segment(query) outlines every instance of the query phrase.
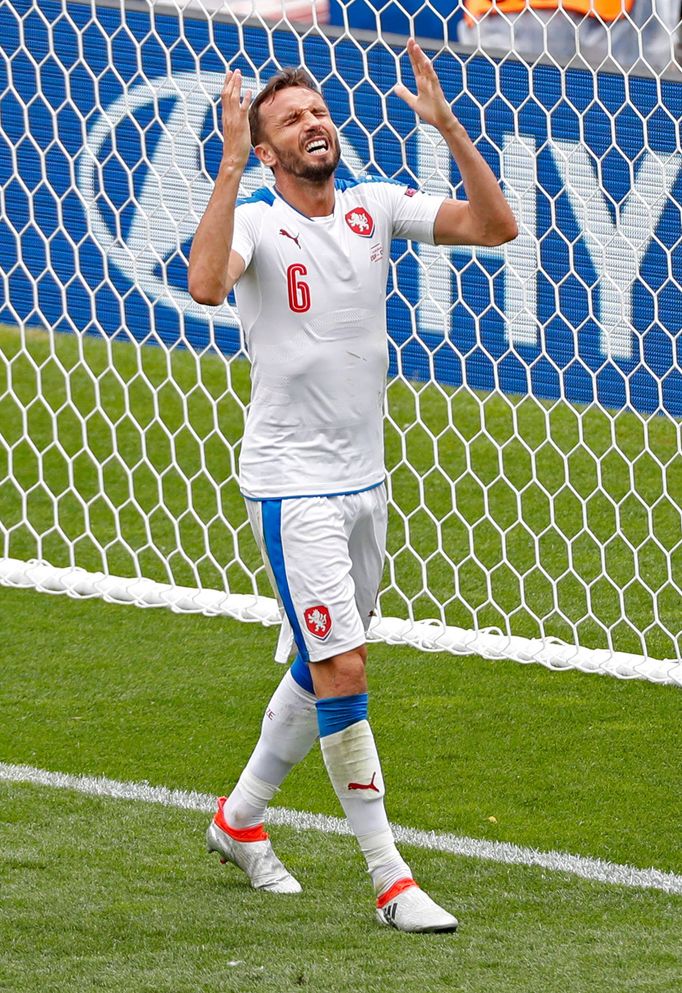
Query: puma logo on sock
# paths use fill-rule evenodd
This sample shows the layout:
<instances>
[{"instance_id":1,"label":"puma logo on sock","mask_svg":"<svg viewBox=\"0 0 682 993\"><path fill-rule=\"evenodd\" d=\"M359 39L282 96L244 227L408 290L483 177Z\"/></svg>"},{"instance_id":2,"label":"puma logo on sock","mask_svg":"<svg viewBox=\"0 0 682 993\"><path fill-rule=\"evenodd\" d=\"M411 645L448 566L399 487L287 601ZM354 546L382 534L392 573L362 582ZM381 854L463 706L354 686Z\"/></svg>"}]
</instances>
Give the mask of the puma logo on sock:
<instances>
[{"instance_id":1,"label":"puma logo on sock","mask_svg":"<svg viewBox=\"0 0 682 993\"><path fill-rule=\"evenodd\" d=\"M378 793L381 791L379 789L375 784L376 771L372 776L371 781L367 784L356 783L354 782L348 784L347 789L350 790L372 790Z\"/></svg>"}]
</instances>

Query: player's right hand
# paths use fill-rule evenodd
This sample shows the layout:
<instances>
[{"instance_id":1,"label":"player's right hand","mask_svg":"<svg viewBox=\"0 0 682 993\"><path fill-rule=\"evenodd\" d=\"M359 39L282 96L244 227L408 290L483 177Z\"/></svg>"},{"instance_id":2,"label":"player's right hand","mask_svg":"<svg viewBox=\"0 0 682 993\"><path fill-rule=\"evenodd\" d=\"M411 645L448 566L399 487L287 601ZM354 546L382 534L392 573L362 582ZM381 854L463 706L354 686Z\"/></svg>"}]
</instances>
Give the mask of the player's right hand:
<instances>
[{"instance_id":1,"label":"player's right hand","mask_svg":"<svg viewBox=\"0 0 682 993\"><path fill-rule=\"evenodd\" d=\"M242 100L241 95L242 74L239 69L227 72L221 93L222 123L224 144L223 149L223 163L242 170L246 166L251 148L251 137L248 112L251 101L251 91L247 90Z\"/></svg>"}]
</instances>

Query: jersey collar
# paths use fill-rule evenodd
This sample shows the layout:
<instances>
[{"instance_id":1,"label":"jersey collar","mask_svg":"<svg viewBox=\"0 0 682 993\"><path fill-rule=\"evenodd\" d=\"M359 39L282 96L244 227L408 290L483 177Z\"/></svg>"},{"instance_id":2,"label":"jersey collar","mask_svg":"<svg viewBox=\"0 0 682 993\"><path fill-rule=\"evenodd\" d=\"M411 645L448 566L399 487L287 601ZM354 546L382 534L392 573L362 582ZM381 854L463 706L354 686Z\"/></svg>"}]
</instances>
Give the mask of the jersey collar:
<instances>
[{"instance_id":1,"label":"jersey collar","mask_svg":"<svg viewBox=\"0 0 682 993\"><path fill-rule=\"evenodd\" d=\"M311 217L292 205L279 191L275 185L273 189L276 196L292 210L309 221L314 223L316 222L327 221L333 218L335 214L335 209L330 215L326 215ZM335 207L336 205L336 188L335 190Z\"/></svg>"}]
</instances>

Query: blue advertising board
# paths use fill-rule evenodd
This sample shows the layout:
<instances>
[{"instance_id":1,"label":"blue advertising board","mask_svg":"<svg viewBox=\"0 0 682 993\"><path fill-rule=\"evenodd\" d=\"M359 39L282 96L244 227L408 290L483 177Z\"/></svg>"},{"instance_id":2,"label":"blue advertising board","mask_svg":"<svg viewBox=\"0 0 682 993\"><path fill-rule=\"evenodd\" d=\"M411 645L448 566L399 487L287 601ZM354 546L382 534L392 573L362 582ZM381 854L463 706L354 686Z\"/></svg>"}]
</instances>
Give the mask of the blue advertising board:
<instances>
[{"instance_id":1,"label":"blue advertising board","mask_svg":"<svg viewBox=\"0 0 682 993\"><path fill-rule=\"evenodd\" d=\"M444 40L453 43L457 41L457 25L462 16L462 6L458 0L431 0L427 3L421 0L349 0L329 0L329 24L373 31L380 30L382 34L392 34Z\"/></svg>"},{"instance_id":2,"label":"blue advertising board","mask_svg":"<svg viewBox=\"0 0 682 993\"><path fill-rule=\"evenodd\" d=\"M344 174L366 168L434 191L463 193L456 168L432 129L416 126L412 112L390 92L397 79L397 52L382 45L253 26L87 4L17 0L0 8L0 321L47 325L61 331L96 333L233 353L241 347L237 316L229 306L212 311L191 302L186 284L188 248L209 194L221 153L217 107L226 64L262 81L280 64L306 64L321 84L341 132ZM395 242L388 306L392 368L409 377L501 391L682 415L682 158L680 154L682 83L561 69L441 52L436 67L455 111L498 176L519 220L520 238L502 249L440 249ZM246 193L267 179L254 158L243 179ZM410 84L409 64L401 55L403 80Z\"/></svg>"}]
</instances>

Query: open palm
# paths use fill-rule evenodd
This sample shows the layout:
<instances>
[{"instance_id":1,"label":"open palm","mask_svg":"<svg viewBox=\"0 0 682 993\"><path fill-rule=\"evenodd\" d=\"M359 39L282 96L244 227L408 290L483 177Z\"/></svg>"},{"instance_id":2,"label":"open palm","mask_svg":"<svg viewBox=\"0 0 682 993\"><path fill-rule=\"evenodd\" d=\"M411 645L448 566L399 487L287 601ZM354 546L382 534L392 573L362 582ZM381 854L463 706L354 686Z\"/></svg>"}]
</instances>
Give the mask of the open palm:
<instances>
[{"instance_id":1,"label":"open palm","mask_svg":"<svg viewBox=\"0 0 682 993\"><path fill-rule=\"evenodd\" d=\"M439 79L431 62L415 40L410 38L406 47L414 73L417 89L416 95L401 83L394 88L395 94L405 101L423 121L440 129L448 124L453 118L451 109L444 95Z\"/></svg>"}]
</instances>

